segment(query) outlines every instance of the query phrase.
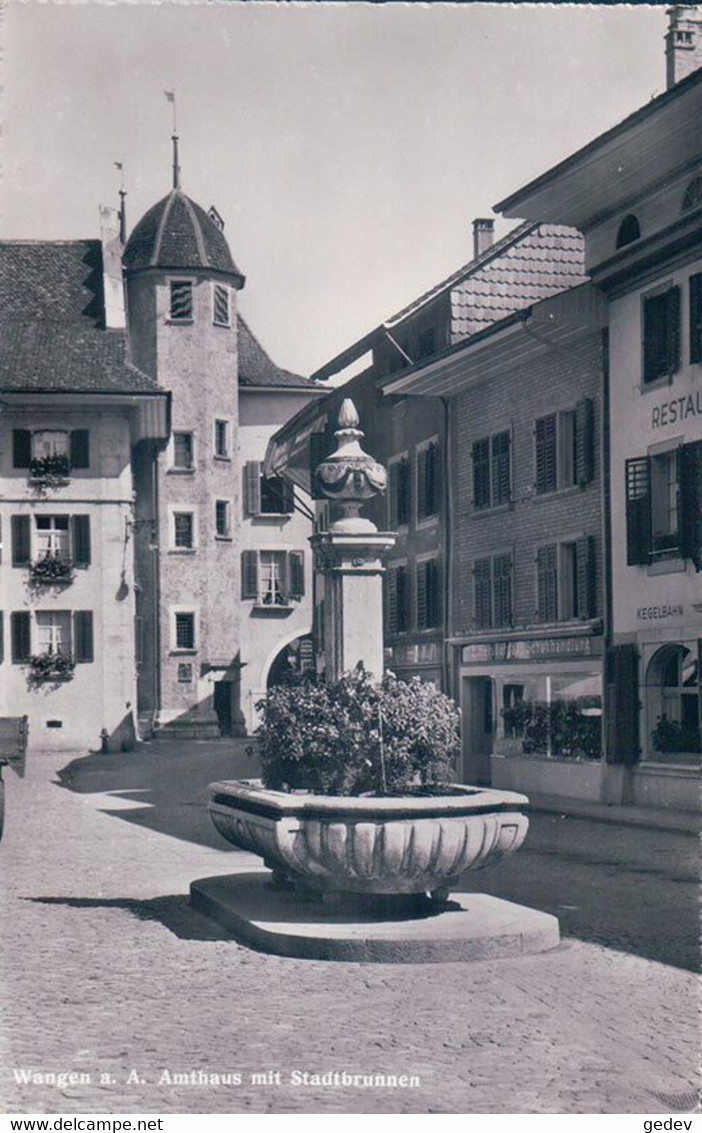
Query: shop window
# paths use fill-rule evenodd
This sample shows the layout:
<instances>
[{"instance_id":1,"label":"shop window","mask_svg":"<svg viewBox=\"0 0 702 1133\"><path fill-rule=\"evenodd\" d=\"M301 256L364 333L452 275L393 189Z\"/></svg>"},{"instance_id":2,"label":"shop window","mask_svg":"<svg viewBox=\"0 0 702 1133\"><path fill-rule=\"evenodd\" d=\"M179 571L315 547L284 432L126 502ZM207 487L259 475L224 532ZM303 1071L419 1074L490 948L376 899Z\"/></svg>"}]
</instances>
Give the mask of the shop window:
<instances>
[{"instance_id":1,"label":"shop window","mask_svg":"<svg viewBox=\"0 0 702 1133\"><path fill-rule=\"evenodd\" d=\"M396 564L388 567L386 577L387 611L387 629L390 634L406 632L411 629L411 597L410 576L407 564Z\"/></svg>"},{"instance_id":2,"label":"shop window","mask_svg":"<svg viewBox=\"0 0 702 1133\"><path fill-rule=\"evenodd\" d=\"M501 716L503 716L505 738L512 739L519 735L519 730L517 724L518 716L514 710L524 702L524 684L504 684L502 692L503 704Z\"/></svg>"},{"instance_id":3,"label":"shop window","mask_svg":"<svg viewBox=\"0 0 702 1133\"><path fill-rule=\"evenodd\" d=\"M680 338L680 287L672 286L663 291L643 298L642 302L643 336L643 384L646 385L664 378L672 378L679 366Z\"/></svg>"},{"instance_id":4,"label":"shop window","mask_svg":"<svg viewBox=\"0 0 702 1133\"><path fill-rule=\"evenodd\" d=\"M689 649L680 644L667 644L657 651L649 663L646 679L646 688L650 737L650 759L667 759L673 762L699 762L701 742L698 686L699 682L698 661Z\"/></svg>"},{"instance_id":5,"label":"shop window","mask_svg":"<svg viewBox=\"0 0 702 1133\"><path fill-rule=\"evenodd\" d=\"M584 487L594 479L594 407L591 399L582 399L574 409L553 414L537 419L535 425L535 490L540 495L577 485Z\"/></svg>"},{"instance_id":6,"label":"shop window","mask_svg":"<svg viewBox=\"0 0 702 1133\"><path fill-rule=\"evenodd\" d=\"M389 521L390 530L408 526L411 512L411 480L409 459L406 453L399 456L391 458L388 463L389 481L388 491Z\"/></svg>"},{"instance_id":7,"label":"shop window","mask_svg":"<svg viewBox=\"0 0 702 1133\"><path fill-rule=\"evenodd\" d=\"M472 450L473 479L473 503L476 510L480 509L500 506L509 502L511 497L510 440L510 431L504 431L482 439L473 443Z\"/></svg>"}]
</instances>

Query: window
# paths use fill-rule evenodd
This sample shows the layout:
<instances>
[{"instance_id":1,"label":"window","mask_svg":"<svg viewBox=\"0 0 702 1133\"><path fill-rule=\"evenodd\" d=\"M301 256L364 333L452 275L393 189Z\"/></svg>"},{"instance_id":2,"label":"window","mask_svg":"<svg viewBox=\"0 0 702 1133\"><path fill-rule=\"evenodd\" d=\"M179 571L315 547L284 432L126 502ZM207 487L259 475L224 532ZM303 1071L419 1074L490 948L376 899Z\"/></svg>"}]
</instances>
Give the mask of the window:
<instances>
[{"instance_id":1,"label":"window","mask_svg":"<svg viewBox=\"0 0 702 1133\"><path fill-rule=\"evenodd\" d=\"M438 441L432 440L417 447L417 518L419 522L432 518L438 514L439 508L439 450Z\"/></svg>"},{"instance_id":2,"label":"window","mask_svg":"<svg viewBox=\"0 0 702 1133\"><path fill-rule=\"evenodd\" d=\"M408 456L404 454L398 457L391 458L388 463L389 479L388 504L389 508L389 523L391 531L401 527L405 527L409 524L411 508L411 489L410 466Z\"/></svg>"},{"instance_id":3,"label":"window","mask_svg":"<svg viewBox=\"0 0 702 1133\"><path fill-rule=\"evenodd\" d=\"M228 287L224 285L215 283L213 286L213 324L226 327L230 326L230 292Z\"/></svg>"},{"instance_id":4,"label":"window","mask_svg":"<svg viewBox=\"0 0 702 1133\"><path fill-rule=\"evenodd\" d=\"M229 458L229 422L224 419L216 419L214 429L214 446L215 456L219 458Z\"/></svg>"},{"instance_id":5,"label":"window","mask_svg":"<svg viewBox=\"0 0 702 1133\"><path fill-rule=\"evenodd\" d=\"M509 502L511 497L510 444L510 431L504 431L491 437L483 438L473 443L472 450L473 478L473 502L475 510L500 506Z\"/></svg>"},{"instance_id":6,"label":"window","mask_svg":"<svg viewBox=\"0 0 702 1133\"><path fill-rule=\"evenodd\" d=\"M258 606L272 609L289 607L292 601L301 600L305 592L304 551L285 551L246 550L242 552L242 599L253 599Z\"/></svg>"},{"instance_id":7,"label":"window","mask_svg":"<svg viewBox=\"0 0 702 1133\"><path fill-rule=\"evenodd\" d=\"M173 433L173 468L184 471L189 471L193 469L194 465L194 438L192 432L177 431Z\"/></svg>"},{"instance_id":8,"label":"window","mask_svg":"<svg viewBox=\"0 0 702 1133\"><path fill-rule=\"evenodd\" d=\"M174 614L175 622L175 648L178 650L194 650L196 647L195 624L195 614L191 612L178 612Z\"/></svg>"},{"instance_id":9,"label":"window","mask_svg":"<svg viewBox=\"0 0 702 1133\"><path fill-rule=\"evenodd\" d=\"M689 284L689 351L690 363L702 363L702 273L698 273L690 277Z\"/></svg>"},{"instance_id":10,"label":"window","mask_svg":"<svg viewBox=\"0 0 702 1133\"><path fill-rule=\"evenodd\" d=\"M585 536L576 540L540 547L537 551L537 620L547 622L586 619L596 616L596 576L595 543L593 536Z\"/></svg>"},{"instance_id":11,"label":"window","mask_svg":"<svg viewBox=\"0 0 702 1133\"><path fill-rule=\"evenodd\" d=\"M244 495L247 513L252 516L287 515L294 511L294 489L292 483L280 477L275 476L266 478L262 476L261 463L257 461L246 462L244 470Z\"/></svg>"},{"instance_id":12,"label":"window","mask_svg":"<svg viewBox=\"0 0 702 1133\"><path fill-rule=\"evenodd\" d=\"M512 623L512 554L501 554L492 557L476 560L473 569L474 591L474 619L476 628L486 628L508 626Z\"/></svg>"},{"instance_id":13,"label":"window","mask_svg":"<svg viewBox=\"0 0 702 1133\"><path fill-rule=\"evenodd\" d=\"M13 429L13 468L28 468L33 475L41 470L40 465L49 465L53 462L55 472L62 470L67 474L72 469L88 469L90 465L90 435L88 429L66 430L31 430Z\"/></svg>"},{"instance_id":14,"label":"window","mask_svg":"<svg viewBox=\"0 0 702 1133\"><path fill-rule=\"evenodd\" d=\"M691 651L680 643L670 643L659 649L653 656L648 666L645 683L650 734L650 758L658 761L667 760L673 763L683 762L698 765L701 742L698 686L699 676L697 660Z\"/></svg>"},{"instance_id":15,"label":"window","mask_svg":"<svg viewBox=\"0 0 702 1133\"><path fill-rule=\"evenodd\" d=\"M193 281L181 280L172 280L170 284L170 293L169 316L171 322L193 322Z\"/></svg>"},{"instance_id":16,"label":"window","mask_svg":"<svg viewBox=\"0 0 702 1133\"><path fill-rule=\"evenodd\" d=\"M77 567L88 567L91 561L91 540L90 519L88 515L61 516L51 515L34 515L34 526L29 515L13 515L11 519L12 543L12 564L16 567L29 566L33 560L53 557Z\"/></svg>"},{"instance_id":17,"label":"window","mask_svg":"<svg viewBox=\"0 0 702 1133\"><path fill-rule=\"evenodd\" d=\"M194 515L190 512L173 512L173 519L174 527L173 546L177 549L192 549L194 546Z\"/></svg>"},{"instance_id":18,"label":"window","mask_svg":"<svg viewBox=\"0 0 702 1133\"><path fill-rule=\"evenodd\" d=\"M503 685L503 706L502 713L504 720L504 729L505 739L518 738L521 734L520 730L513 721L512 710L516 709L524 700L524 684L506 684Z\"/></svg>"},{"instance_id":19,"label":"window","mask_svg":"<svg viewBox=\"0 0 702 1133\"><path fill-rule=\"evenodd\" d=\"M635 215L631 214L623 219L618 230L616 241L616 248L619 249L639 239L641 234L639 222Z\"/></svg>"},{"instance_id":20,"label":"window","mask_svg":"<svg viewBox=\"0 0 702 1133\"><path fill-rule=\"evenodd\" d=\"M594 407L591 399L584 399L572 410L554 413L535 421L535 488L538 495L578 485L585 486L594 479Z\"/></svg>"},{"instance_id":21,"label":"window","mask_svg":"<svg viewBox=\"0 0 702 1133\"><path fill-rule=\"evenodd\" d=\"M642 565L674 558L691 559L698 568L702 562L702 525L699 518L702 508L702 440L663 452L626 460L625 480L628 565Z\"/></svg>"},{"instance_id":22,"label":"window","mask_svg":"<svg viewBox=\"0 0 702 1133\"><path fill-rule=\"evenodd\" d=\"M33 624L30 611L14 611L11 616L11 646L13 663L20 664L28 663L34 654L60 655L71 658L77 663L92 663L94 659L93 612L89 610L73 611L36 611Z\"/></svg>"},{"instance_id":23,"label":"window","mask_svg":"<svg viewBox=\"0 0 702 1133\"><path fill-rule=\"evenodd\" d=\"M671 378L678 368L679 362L680 302L680 287L672 286L665 290L643 299L643 385L652 383L664 378Z\"/></svg>"},{"instance_id":24,"label":"window","mask_svg":"<svg viewBox=\"0 0 702 1133\"><path fill-rule=\"evenodd\" d=\"M36 549L38 557L55 557L67 561L70 557L69 528L69 516L35 516L36 530Z\"/></svg>"},{"instance_id":25,"label":"window","mask_svg":"<svg viewBox=\"0 0 702 1133\"><path fill-rule=\"evenodd\" d=\"M231 505L229 501L223 500L216 500L215 506L216 534L218 538L228 539L231 535L230 519Z\"/></svg>"},{"instance_id":26,"label":"window","mask_svg":"<svg viewBox=\"0 0 702 1133\"><path fill-rule=\"evenodd\" d=\"M388 566L386 578L387 612L387 628L389 634L407 632L411 627L411 598L410 577L407 565L405 563Z\"/></svg>"},{"instance_id":27,"label":"window","mask_svg":"<svg viewBox=\"0 0 702 1133\"><path fill-rule=\"evenodd\" d=\"M434 557L416 562L417 629L437 629L440 624L440 584L438 560Z\"/></svg>"},{"instance_id":28,"label":"window","mask_svg":"<svg viewBox=\"0 0 702 1133\"><path fill-rule=\"evenodd\" d=\"M35 616L36 620L36 653L60 654L66 656L71 656L71 616L69 612L38 611Z\"/></svg>"},{"instance_id":29,"label":"window","mask_svg":"<svg viewBox=\"0 0 702 1133\"><path fill-rule=\"evenodd\" d=\"M702 176L696 176L688 185L683 197L682 208L683 213L699 206L702 204Z\"/></svg>"}]
</instances>

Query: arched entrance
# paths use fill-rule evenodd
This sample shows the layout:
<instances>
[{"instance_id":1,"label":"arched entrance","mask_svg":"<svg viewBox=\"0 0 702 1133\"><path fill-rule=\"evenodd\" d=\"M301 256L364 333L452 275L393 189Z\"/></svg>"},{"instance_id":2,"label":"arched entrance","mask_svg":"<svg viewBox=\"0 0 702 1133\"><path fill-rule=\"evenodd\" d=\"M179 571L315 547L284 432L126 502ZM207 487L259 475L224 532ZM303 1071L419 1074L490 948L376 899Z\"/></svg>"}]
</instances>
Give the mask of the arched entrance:
<instances>
[{"instance_id":1,"label":"arched entrance","mask_svg":"<svg viewBox=\"0 0 702 1133\"><path fill-rule=\"evenodd\" d=\"M649 739L649 758L695 762L693 757L701 751L699 684L698 662L692 651L681 644L671 643L659 648L649 662L646 677L646 692Z\"/></svg>"},{"instance_id":2,"label":"arched entrance","mask_svg":"<svg viewBox=\"0 0 702 1133\"><path fill-rule=\"evenodd\" d=\"M268 689L276 685L298 679L306 673L313 673L315 669L313 640L312 635L306 634L298 637L289 642L278 652L269 669L266 685Z\"/></svg>"}]
</instances>

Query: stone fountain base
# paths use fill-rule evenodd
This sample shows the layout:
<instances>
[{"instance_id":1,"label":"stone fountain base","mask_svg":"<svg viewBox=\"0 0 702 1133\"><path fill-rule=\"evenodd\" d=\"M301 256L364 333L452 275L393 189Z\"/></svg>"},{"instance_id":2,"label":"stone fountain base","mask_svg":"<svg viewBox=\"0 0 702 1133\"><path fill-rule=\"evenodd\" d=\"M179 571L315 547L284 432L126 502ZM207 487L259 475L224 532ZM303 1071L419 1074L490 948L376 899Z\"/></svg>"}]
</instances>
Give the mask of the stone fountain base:
<instances>
[{"instance_id":1,"label":"stone fountain base","mask_svg":"<svg viewBox=\"0 0 702 1133\"><path fill-rule=\"evenodd\" d=\"M216 921L239 940L262 951L284 956L326 960L407 963L429 963L499 959L547 951L559 945L559 927L556 917L484 894L456 894L443 905L420 895L409 897L362 898L335 906L301 901L299 893L273 886L271 872L262 869L254 872L202 879L191 884L191 905Z\"/></svg>"}]
</instances>

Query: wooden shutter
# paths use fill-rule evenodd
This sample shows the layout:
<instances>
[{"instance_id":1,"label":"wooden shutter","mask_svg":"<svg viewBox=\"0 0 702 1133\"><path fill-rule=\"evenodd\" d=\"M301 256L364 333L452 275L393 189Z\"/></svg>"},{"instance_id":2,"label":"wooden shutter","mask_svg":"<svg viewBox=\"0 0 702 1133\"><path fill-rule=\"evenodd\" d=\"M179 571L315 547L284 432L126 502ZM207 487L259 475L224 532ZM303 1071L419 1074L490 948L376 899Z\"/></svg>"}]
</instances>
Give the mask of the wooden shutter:
<instances>
[{"instance_id":1,"label":"wooden shutter","mask_svg":"<svg viewBox=\"0 0 702 1133\"><path fill-rule=\"evenodd\" d=\"M665 336L666 358L666 373L671 376L678 371L680 359L681 302L681 290L679 286L673 286L667 293Z\"/></svg>"},{"instance_id":2,"label":"wooden shutter","mask_svg":"<svg viewBox=\"0 0 702 1133\"><path fill-rule=\"evenodd\" d=\"M427 516L438 515L440 508L441 472L439 444L435 440L427 447L426 478L427 476L426 497Z\"/></svg>"},{"instance_id":3,"label":"wooden shutter","mask_svg":"<svg viewBox=\"0 0 702 1133\"><path fill-rule=\"evenodd\" d=\"M244 550L242 553L242 598L247 599L258 599L258 552L254 550Z\"/></svg>"},{"instance_id":4,"label":"wooden shutter","mask_svg":"<svg viewBox=\"0 0 702 1133\"><path fill-rule=\"evenodd\" d=\"M510 473L510 433L505 431L493 436L491 440L491 470L492 506L498 506L509 502L511 494Z\"/></svg>"},{"instance_id":5,"label":"wooden shutter","mask_svg":"<svg viewBox=\"0 0 702 1133\"><path fill-rule=\"evenodd\" d=\"M400 525L400 507L399 503L400 491L401 461L393 461L389 467L389 518L390 530L394 531Z\"/></svg>"},{"instance_id":6,"label":"wooden shutter","mask_svg":"<svg viewBox=\"0 0 702 1133\"><path fill-rule=\"evenodd\" d=\"M85 429L73 430L70 435L70 463L72 469L89 469L90 461L89 431Z\"/></svg>"},{"instance_id":7,"label":"wooden shutter","mask_svg":"<svg viewBox=\"0 0 702 1133\"><path fill-rule=\"evenodd\" d=\"M77 663L90 663L94 661L93 611L80 610L74 612L73 619L74 651L74 658Z\"/></svg>"},{"instance_id":8,"label":"wooden shutter","mask_svg":"<svg viewBox=\"0 0 702 1133\"><path fill-rule=\"evenodd\" d=\"M511 624L512 618L512 560L511 555L499 555L494 558L493 563L494 620L494 624L498 626L506 626Z\"/></svg>"},{"instance_id":9,"label":"wooden shutter","mask_svg":"<svg viewBox=\"0 0 702 1133\"><path fill-rule=\"evenodd\" d=\"M12 541L12 566L17 567L25 566L30 563L31 553L31 532L30 525L31 519L29 515L13 515L11 519Z\"/></svg>"},{"instance_id":10,"label":"wooden shutter","mask_svg":"<svg viewBox=\"0 0 702 1133\"><path fill-rule=\"evenodd\" d=\"M294 485L291 481L282 478L281 482L283 499L282 508L284 514L292 514L294 511L295 496Z\"/></svg>"},{"instance_id":11,"label":"wooden shutter","mask_svg":"<svg viewBox=\"0 0 702 1133\"><path fill-rule=\"evenodd\" d=\"M631 765L637 761L640 753L639 724L639 710L638 653L634 644L627 643L610 647L605 656L605 733L607 762Z\"/></svg>"},{"instance_id":12,"label":"wooden shutter","mask_svg":"<svg viewBox=\"0 0 702 1133\"><path fill-rule=\"evenodd\" d=\"M261 463L257 461L251 461L246 463L245 468L245 492L246 510L249 515L256 516L261 513Z\"/></svg>"},{"instance_id":13,"label":"wooden shutter","mask_svg":"<svg viewBox=\"0 0 702 1133\"><path fill-rule=\"evenodd\" d=\"M580 401L576 407L575 414L575 477L578 485L584 486L590 483L594 477L594 408L592 399L587 398Z\"/></svg>"},{"instance_id":14,"label":"wooden shutter","mask_svg":"<svg viewBox=\"0 0 702 1133\"><path fill-rule=\"evenodd\" d=\"M593 537L589 536L578 539L575 546L576 562L576 615L581 618L593 618L596 614L596 575L595 542Z\"/></svg>"},{"instance_id":15,"label":"wooden shutter","mask_svg":"<svg viewBox=\"0 0 702 1133\"><path fill-rule=\"evenodd\" d=\"M650 479L650 462L648 456L626 459L625 471L627 558L627 565L639 565L649 563L650 559L652 531Z\"/></svg>"},{"instance_id":16,"label":"wooden shutter","mask_svg":"<svg viewBox=\"0 0 702 1133\"><path fill-rule=\"evenodd\" d=\"M484 438L473 443L472 450L473 482L473 505L476 509L490 507L490 473L489 450L489 440Z\"/></svg>"},{"instance_id":17,"label":"wooden shutter","mask_svg":"<svg viewBox=\"0 0 702 1133\"><path fill-rule=\"evenodd\" d=\"M537 556L538 621L556 621L558 616L558 571L557 567L558 553L558 548L555 543L538 549Z\"/></svg>"},{"instance_id":18,"label":"wooden shutter","mask_svg":"<svg viewBox=\"0 0 702 1133\"><path fill-rule=\"evenodd\" d=\"M12 433L13 443L13 468L29 468L32 456L32 435L30 431L21 429L13 429Z\"/></svg>"},{"instance_id":19,"label":"wooden shutter","mask_svg":"<svg viewBox=\"0 0 702 1133\"><path fill-rule=\"evenodd\" d=\"M427 508L427 448L422 448L417 453L417 517L420 521L428 515Z\"/></svg>"},{"instance_id":20,"label":"wooden shutter","mask_svg":"<svg viewBox=\"0 0 702 1133\"><path fill-rule=\"evenodd\" d=\"M304 595L305 591L304 568L304 551L294 551L289 553L288 561L289 597L296 599L301 599Z\"/></svg>"},{"instance_id":21,"label":"wooden shutter","mask_svg":"<svg viewBox=\"0 0 702 1133\"><path fill-rule=\"evenodd\" d=\"M697 363L702 362L702 272L691 276L689 282L689 349L690 363Z\"/></svg>"},{"instance_id":22,"label":"wooden shutter","mask_svg":"<svg viewBox=\"0 0 702 1133\"><path fill-rule=\"evenodd\" d=\"M484 559L474 562L474 620L477 628L488 628L493 624L492 609L491 559Z\"/></svg>"},{"instance_id":23,"label":"wooden shutter","mask_svg":"<svg viewBox=\"0 0 702 1133\"><path fill-rule=\"evenodd\" d=\"M403 526L408 524L410 519L411 503L411 482L409 461L405 456L399 462L397 496L397 524Z\"/></svg>"},{"instance_id":24,"label":"wooden shutter","mask_svg":"<svg viewBox=\"0 0 702 1133\"><path fill-rule=\"evenodd\" d=\"M439 564L437 559L429 559L425 563L426 573L425 583L426 595L426 622L427 628L439 628L441 620L441 590L439 578Z\"/></svg>"},{"instance_id":25,"label":"wooden shutter","mask_svg":"<svg viewBox=\"0 0 702 1133\"><path fill-rule=\"evenodd\" d=\"M389 567L387 573L386 593L387 595L387 626L389 634L398 632L398 569L394 567Z\"/></svg>"},{"instance_id":26,"label":"wooden shutter","mask_svg":"<svg viewBox=\"0 0 702 1133\"><path fill-rule=\"evenodd\" d=\"M12 659L13 663L24 663L29 661L31 656L31 632L30 613L25 610L11 613L11 637Z\"/></svg>"},{"instance_id":27,"label":"wooden shutter","mask_svg":"<svg viewBox=\"0 0 702 1133\"><path fill-rule=\"evenodd\" d=\"M536 420L535 435L536 489L538 494L554 491L557 487L557 449L556 414Z\"/></svg>"},{"instance_id":28,"label":"wooden shutter","mask_svg":"<svg viewBox=\"0 0 702 1133\"><path fill-rule=\"evenodd\" d=\"M86 567L90 565L91 559L91 543L90 520L89 515L75 515L71 517L72 531L72 552L74 565L78 567Z\"/></svg>"},{"instance_id":29,"label":"wooden shutter","mask_svg":"<svg viewBox=\"0 0 702 1133\"><path fill-rule=\"evenodd\" d=\"M417 629L421 630L427 628L428 624L427 616L428 612L427 603L427 561L416 563L416 599L417 621Z\"/></svg>"},{"instance_id":30,"label":"wooden shutter","mask_svg":"<svg viewBox=\"0 0 702 1133\"><path fill-rule=\"evenodd\" d=\"M679 451L680 519L681 556L685 559L691 559L698 570L702 570L702 440L682 446Z\"/></svg>"}]
</instances>

